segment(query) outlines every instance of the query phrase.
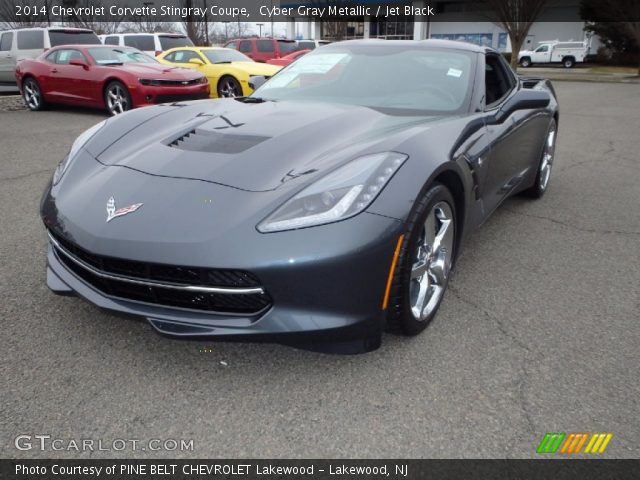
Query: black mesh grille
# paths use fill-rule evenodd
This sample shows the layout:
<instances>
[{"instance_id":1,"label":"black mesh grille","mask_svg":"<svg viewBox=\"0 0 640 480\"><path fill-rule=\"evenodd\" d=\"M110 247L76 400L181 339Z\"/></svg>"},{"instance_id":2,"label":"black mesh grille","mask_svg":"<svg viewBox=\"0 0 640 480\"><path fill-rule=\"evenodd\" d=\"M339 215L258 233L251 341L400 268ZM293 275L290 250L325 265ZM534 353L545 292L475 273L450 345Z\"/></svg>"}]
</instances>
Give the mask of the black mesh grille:
<instances>
[{"instance_id":1,"label":"black mesh grille","mask_svg":"<svg viewBox=\"0 0 640 480\"><path fill-rule=\"evenodd\" d=\"M62 252L57 252L57 257L67 268L93 287L108 295L126 299L167 306L221 313L255 314L271 306L271 300L267 293L233 294L181 290L168 287L142 285L122 280L102 277L75 262ZM119 259L92 254L59 236L52 233L53 237L67 253L96 269L107 274L128 277L134 280L171 283L176 285L236 288L259 287L258 279L251 273L237 270L217 270L146 263Z\"/></svg>"},{"instance_id":2,"label":"black mesh grille","mask_svg":"<svg viewBox=\"0 0 640 480\"><path fill-rule=\"evenodd\" d=\"M203 92L204 93L185 94L161 95L157 95L154 100L158 103L164 103L179 102L184 101L206 99L210 97L207 93Z\"/></svg>"}]
</instances>

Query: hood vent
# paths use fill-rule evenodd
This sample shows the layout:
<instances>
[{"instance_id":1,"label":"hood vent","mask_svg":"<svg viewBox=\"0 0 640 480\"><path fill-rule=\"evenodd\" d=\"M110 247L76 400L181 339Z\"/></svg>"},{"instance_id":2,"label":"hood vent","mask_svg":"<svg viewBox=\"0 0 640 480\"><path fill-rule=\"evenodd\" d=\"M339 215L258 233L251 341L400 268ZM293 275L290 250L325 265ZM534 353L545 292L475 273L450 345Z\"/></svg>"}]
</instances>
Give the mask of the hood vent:
<instances>
[{"instance_id":1,"label":"hood vent","mask_svg":"<svg viewBox=\"0 0 640 480\"><path fill-rule=\"evenodd\" d=\"M223 134L196 128L185 133L167 144L169 147L176 148L187 151L228 154L236 154L241 153L269 139L269 137L248 135L228 134Z\"/></svg>"}]
</instances>

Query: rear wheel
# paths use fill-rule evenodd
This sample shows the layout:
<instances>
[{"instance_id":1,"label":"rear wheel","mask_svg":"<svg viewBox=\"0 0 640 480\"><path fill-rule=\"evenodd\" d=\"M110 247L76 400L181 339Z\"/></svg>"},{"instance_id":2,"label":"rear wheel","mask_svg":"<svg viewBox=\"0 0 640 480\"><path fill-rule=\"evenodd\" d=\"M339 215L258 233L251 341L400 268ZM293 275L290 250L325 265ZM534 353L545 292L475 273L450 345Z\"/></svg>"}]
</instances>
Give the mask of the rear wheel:
<instances>
[{"instance_id":1,"label":"rear wheel","mask_svg":"<svg viewBox=\"0 0 640 480\"><path fill-rule=\"evenodd\" d=\"M574 58L570 57L565 57L567 58L564 58L562 63L565 68L571 68L575 65L575 61Z\"/></svg>"},{"instance_id":2,"label":"rear wheel","mask_svg":"<svg viewBox=\"0 0 640 480\"><path fill-rule=\"evenodd\" d=\"M45 104L39 84L34 78L27 78L23 83L23 99L26 106L29 110L34 111L39 111L45 108Z\"/></svg>"},{"instance_id":3,"label":"rear wheel","mask_svg":"<svg viewBox=\"0 0 640 480\"><path fill-rule=\"evenodd\" d=\"M442 301L455 255L456 241L456 215L454 199L448 189L440 184L433 184L416 206L408 224L408 231L404 240L392 285L387 322L387 326L390 331L407 335L415 335L423 331L435 316Z\"/></svg>"},{"instance_id":4,"label":"rear wheel","mask_svg":"<svg viewBox=\"0 0 640 480\"><path fill-rule=\"evenodd\" d=\"M545 139L545 143L539 165L534 185L529 189L524 192L534 198L541 198L545 193L549 183L554 157L557 132L557 127L555 119L552 119Z\"/></svg>"},{"instance_id":5,"label":"rear wheel","mask_svg":"<svg viewBox=\"0 0 640 480\"><path fill-rule=\"evenodd\" d=\"M525 68L527 68L531 66L531 59L528 57L523 57L520 61L520 65Z\"/></svg>"},{"instance_id":6,"label":"rear wheel","mask_svg":"<svg viewBox=\"0 0 640 480\"><path fill-rule=\"evenodd\" d=\"M112 115L116 115L124 112L132 108L132 103L130 95L125 85L118 81L112 81L107 86L105 90L105 105L108 111Z\"/></svg>"},{"instance_id":7,"label":"rear wheel","mask_svg":"<svg viewBox=\"0 0 640 480\"><path fill-rule=\"evenodd\" d=\"M218 97L223 98L231 98L238 97L242 96L242 89L240 84L233 76L226 75L221 78L218 83L217 89Z\"/></svg>"}]
</instances>

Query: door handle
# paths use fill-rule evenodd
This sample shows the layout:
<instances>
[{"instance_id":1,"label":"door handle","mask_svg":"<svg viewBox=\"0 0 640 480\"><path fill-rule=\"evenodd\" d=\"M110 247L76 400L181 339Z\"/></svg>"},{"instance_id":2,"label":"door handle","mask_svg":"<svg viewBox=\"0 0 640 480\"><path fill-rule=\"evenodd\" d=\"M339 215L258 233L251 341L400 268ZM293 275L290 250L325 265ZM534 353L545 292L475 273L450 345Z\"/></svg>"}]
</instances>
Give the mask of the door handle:
<instances>
[{"instance_id":1,"label":"door handle","mask_svg":"<svg viewBox=\"0 0 640 480\"><path fill-rule=\"evenodd\" d=\"M51 73L56 73L59 71L55 68L54 67L51 71Z\"/></svg>"}]
</instances>

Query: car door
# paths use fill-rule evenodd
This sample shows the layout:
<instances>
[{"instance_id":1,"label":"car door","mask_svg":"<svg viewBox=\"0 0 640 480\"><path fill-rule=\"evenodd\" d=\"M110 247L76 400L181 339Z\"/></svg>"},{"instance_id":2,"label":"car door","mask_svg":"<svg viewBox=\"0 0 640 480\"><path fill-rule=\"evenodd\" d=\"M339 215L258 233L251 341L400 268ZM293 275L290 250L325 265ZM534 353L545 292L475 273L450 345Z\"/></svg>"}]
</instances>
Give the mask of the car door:
<instances>
[{"instance_id":1,"label":"car door","mask_svg":"<svg viewBox=\"0 0 640 480\"><path fill-rule=\"evenodd\" d=\"M551 54L550 50L549 45L542 45L536 48L532 54L532 63L550 63L550 54Z\"/></svg>"},{"instance_id":2,"label":"car door","mask_svg":"<svg viewBox=\"0 0 640 480\"><path fill-rule=\"evenodd\" d=\"M76 59L84 61L88 66L89 62L83 53L79 50L71 48L58 49L55 61L51 68L51 72L52 84L60 101L71 103L92 103L92 73L90 67L85 68L78 65L70 65L71 60Z\"/></svg>"},{"instance_id":3,"label":"car door","mask_svg":"<svg viewBox=\"0 0 640 480\"><path fill-rule=\"evenodd\" d=\"M14 32L3 32L0 37L0 82L9 82L13 83L16 81L15 76L16 58L12 48Z\"/></svg>"},{"instance_id":4,"label":"car door","mask_svg":"<svg viewBox=\"0 0 640 480\"><path fill-rule=\"evenodd\" d=\"M531 173L531 169L537 164L536 159L540 152L541 139L549 119L543 115L532 115L531 110L518 110L496 122L498 113L504 105L518 90L519 84L512 71L500 55L488 52L485 56L485 102L484 112L486 127L485 133L490 148L484 161L481 196L486 214L494 210L504 199L521 186Z\"/></svg>"}]
</instances>

